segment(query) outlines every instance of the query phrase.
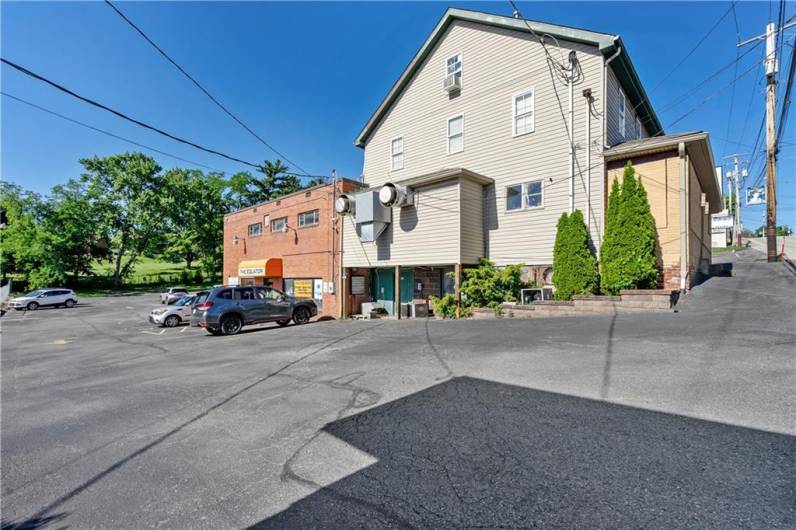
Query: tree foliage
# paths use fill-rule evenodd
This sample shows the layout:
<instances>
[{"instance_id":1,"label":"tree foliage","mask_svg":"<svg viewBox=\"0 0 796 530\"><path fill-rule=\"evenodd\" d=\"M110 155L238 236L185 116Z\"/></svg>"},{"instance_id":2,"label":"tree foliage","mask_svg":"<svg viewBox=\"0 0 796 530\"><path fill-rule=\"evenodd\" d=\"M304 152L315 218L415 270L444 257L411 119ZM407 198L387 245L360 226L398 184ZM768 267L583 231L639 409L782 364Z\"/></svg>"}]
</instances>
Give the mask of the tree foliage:
<instances>
[{"instance_id":1,"label":"tree foliage","mask_svg":"<svg viewBox=\"0 0 796 530\"><path fill-rule=\"evenodd\" d=\"M189 269L198 262L208 277L220 271L223 255L223 217L225 213L284 195L301 189L301 183L281 161L265 161L261 168L262 178L240 171L227 179L223 174L190 169L174 168L164 172L154 159L141 153L125 153L113 156L82 159L84 173L78 178L53 188L45 198L8 183L0 183L1 236L0 261L3 277L23 278L33 287L74 284L78 277L89 276L96 261L110 261L113 266L113 283L117 288L134 270L136 264L142 256L157 257L171 261L185 261ZM199 271L193 271L191 277L203 277Z\"/></svg>"},{"instance_id":2,"label":"tree foliage","mask_svg":"<svg viewBox=\"0 0 796 530\"><path fill-rule=\"evenodd\" d=\"M569 300L575 295L587 295L596 293L599 286L599 278L597 261L590 249L588 231L580 210L576 210L570 215L565 211L561 216L558 222L554 248L553 265L553 282L556 288L555 297L559 300Z\"/></svg>"},{"instance_id":3,"label":"tree foliage","mask_svg":"<svg viewBox=\"0 0 796 530\"><path fill-rule=\"evenodd\" d=\"M659 274L656 246L657 233L645 189L637 178L632 165L629 161L624 170L621 188L617 182L613 183L606 214L605 233L600 252L600 267L601 289L605 294L618 294L621 289L637 289L656 288Z\"/></svg>"}]
</instances>

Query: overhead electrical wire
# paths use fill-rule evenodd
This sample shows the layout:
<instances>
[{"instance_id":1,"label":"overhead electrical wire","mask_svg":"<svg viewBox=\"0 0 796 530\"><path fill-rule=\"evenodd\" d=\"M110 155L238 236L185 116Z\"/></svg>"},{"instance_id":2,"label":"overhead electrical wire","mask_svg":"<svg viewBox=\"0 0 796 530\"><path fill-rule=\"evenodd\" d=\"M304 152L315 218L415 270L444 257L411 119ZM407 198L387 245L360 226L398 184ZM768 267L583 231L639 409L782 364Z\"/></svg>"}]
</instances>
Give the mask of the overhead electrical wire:
<instances>
[{"instance_id":1,"label":"overhead electrical wire","mask_svg":"<svg viewBox=\"0 0 796 530\"><path fill-rule=\"evenodd\" d=\"M176 141L190 146L195 148L253 168L260 169L261 166L204 146L182 138L139 120L131 117L123 113L87 97L82 96L71 90L26 68L4 58L0 58L3 63L15 69L28 76L43 82L59 90L91 105L111 113L123 119Z\"/></svg>"},{"instance_id":2,"label":"overhead electrical wire","mask_svg":"<svg viewBox=\"0 0 796 530\"><path fill-rule=\"evenodd\" d=\"M138 26L133 22L118 8L109 0L104 1L110 7L145 40L161 55L189 80L217 106L244 129L266 147L286 162L301 171L301 173L295 173L294 176L300 176L313 177L308 172L299 165L290 159L265 140L248 126L215 97L157 44Z\"/></svg>"},{"instance_id":3,"label":"overhead electrical wire","mask_svg":"<svg viewBox=\"0 0 796 530\"><path fill-rule=\"evenodd\" d=\"M735 103L736 85L733 85L730 103L730 109L728 115L725 137L730 136L730 131ZM732 10L734 23L736 31L736 39L740 42L741 38L739 25L737 17L737 14L734 3L731 7ZM736 59L734 63L734 68L733 77L737 76L738 63L740 59L740 48L736 46ZM728 141L724 141L722 156L726 155L728 145Z\"/></svg>"},{"instance_id":4,"label":"overhead electrical wire","mask_svg":"<svg viewBox=\"0 0 796 530\"><path fill-rule=\"evenodd\" d=\"M192 165L219 172L223 172L223 170L192 161L153 147L145 145L130 139L93 126L69 117L26 100L0 90L2 95L41 111L86 128L123 141L150 151L158 153Z\"/></svg>"}]
</instances>

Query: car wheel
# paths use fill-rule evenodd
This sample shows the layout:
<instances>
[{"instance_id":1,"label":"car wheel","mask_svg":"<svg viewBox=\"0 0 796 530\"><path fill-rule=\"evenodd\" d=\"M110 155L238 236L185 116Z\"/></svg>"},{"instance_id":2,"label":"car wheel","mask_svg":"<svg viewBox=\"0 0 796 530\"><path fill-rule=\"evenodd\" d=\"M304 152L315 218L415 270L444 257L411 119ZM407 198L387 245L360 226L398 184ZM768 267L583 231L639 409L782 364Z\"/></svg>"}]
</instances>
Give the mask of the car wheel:
<instances>
[{"instance_id":1,"label":"car wheel","mask_svg":"<svg viewBox=\"0 0 796 530\"><path fill-rule=\"evenodd\" d=\"M310 311L305 307L299 307L294 310L293 320L297 325L305 324L310 321L311 316Z\"/></svg>"},{"instance_id":2,"label":"car wheel","mask_svg":"<svg viewBox=\"0 0 796 530\"><path fill-rule=\"evenodd\" d=\"M66 301L64 305L67 308L71 308L75 305L75 301L70 299Z\"/></svg>"},{"instance_id":3,"label":"car wheel","mask_svg":"<svg viewBox=\"0 0 796 530\"><path fill-rule=\"evenodd\" d=\"M181 320L179 316L175 315L171 315L165 319L164 324L167 327L175 327L180 324Z\"/></svg>"},{"instance_id":4,"label":"car wheel","mask_svg":"<svg viewBox=\"0 0 796 530\"><path fill-rule=\"evenodd\" d=\"M241 318L236 315L231 315L224 317L221 321L221 332L225 335L234 335L238 333L241 329L243 325Z\"/></svg>"},{"instance_id":5,"label":"car wheel","mask_svg":"<svg viewBox=\"0 0 796 530\"><path fill-rule=\"evenodd\" d=\"M277 323L279 326L283 327L287 326L290 322L290 319L285 319L287 320L278 320Z\"/></svg>"},{"instance_id":6,"label":"car wheel","mask_svg":"<svg viewBox=\"0 0 796 530\"><path fill-rule=\"evenodd\" d=\"M38 309L39 308L39 304L36 302L31 302L27 304L26 309L30 311L33 311Z\"/></svg>"}]
</instances>

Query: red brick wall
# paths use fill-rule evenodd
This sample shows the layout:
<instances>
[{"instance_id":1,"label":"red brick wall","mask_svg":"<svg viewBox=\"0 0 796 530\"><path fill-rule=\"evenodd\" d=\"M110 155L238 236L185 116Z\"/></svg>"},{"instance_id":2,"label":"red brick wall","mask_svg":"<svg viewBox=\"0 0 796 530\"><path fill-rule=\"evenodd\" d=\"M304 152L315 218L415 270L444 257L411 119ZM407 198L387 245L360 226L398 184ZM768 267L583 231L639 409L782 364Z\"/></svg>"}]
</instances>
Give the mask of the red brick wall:
<instances>
[{"instance_id":1,"label":"red brick wall","mask_svg":"<svg viewBox=\"0 0 796 530\"><path fill-rule=\"evenodd\" d=\"M336 185L336 192L331 184L316 187L229 214L224 218L224 243L223 283L227 283L230 276L238 276L238 266L241 261L274 258L283 258L283 278L306 279L319 278L326 282L334 282L335 294L323 293L323 315L335 317L338 313L337 298L336 294L339 290L339 231L334 221L333 196L342 192L349 192L361 186L355 182L343 180ZM302 228L298 228L298 213L319 209L319 221L317 225ZM285 232L271 232L270 223L264 222L267 215L272 220L286 216L289 229ZM249 237L248 230L250 224L263 223L262 235ZM282 279L273 279L273 287L283 289ZM233 242L237 236L238 244Z\"/></svg>"}]
</instances>

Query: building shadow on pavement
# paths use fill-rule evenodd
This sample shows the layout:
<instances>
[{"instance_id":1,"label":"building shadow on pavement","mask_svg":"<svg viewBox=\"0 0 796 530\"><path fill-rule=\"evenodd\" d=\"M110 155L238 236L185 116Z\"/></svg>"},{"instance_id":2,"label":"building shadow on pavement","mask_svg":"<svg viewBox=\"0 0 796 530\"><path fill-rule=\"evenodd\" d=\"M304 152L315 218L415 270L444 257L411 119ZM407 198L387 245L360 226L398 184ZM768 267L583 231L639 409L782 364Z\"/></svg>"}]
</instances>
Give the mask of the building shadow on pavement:
<instances>
[{"instance_id":1,"label":"building shadow on pavement","mask_svg":"<svg viewBox=\"0 0 796 530\"><path fill-rule=\"evenodd\" d=\"M478 527L576 527L580 528L633 527L792 527L796 522L796 437L459 376L406 397L326 425L323 431L377 458L377 462L309 495L272 517L251 527L256 529L281 528L424 527L449 528Z\"/></svg>"},{"instance_id":2,"label":"building shadow on pavement","mask_svg":"<svg viewBox=\"0 0 796 530\"><path fill-rule=\"evenodd\" d=\"M67 517L67 513L58 513L58 514L47 516L36 517L20 521L2 521L0 524L0 530L35 530L57 525ZM69 526L59 526L59 528L66 528Z\"/></svg>"}]
</instances>

